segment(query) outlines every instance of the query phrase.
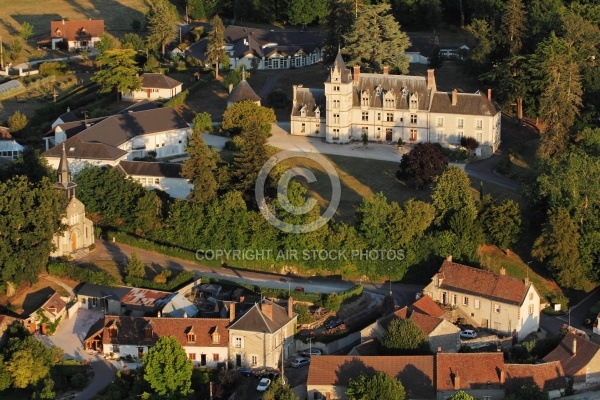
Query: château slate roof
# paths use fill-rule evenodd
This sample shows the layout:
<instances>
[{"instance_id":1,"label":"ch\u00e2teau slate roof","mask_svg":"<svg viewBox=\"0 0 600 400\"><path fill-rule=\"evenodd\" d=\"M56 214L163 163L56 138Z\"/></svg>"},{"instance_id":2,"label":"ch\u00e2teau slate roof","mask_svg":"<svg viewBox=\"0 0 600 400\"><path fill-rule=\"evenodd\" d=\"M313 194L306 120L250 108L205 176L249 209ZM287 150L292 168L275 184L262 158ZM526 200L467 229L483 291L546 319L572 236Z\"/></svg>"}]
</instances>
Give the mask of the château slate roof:
<instances>
[{"instance_id":1,"label":"ch\u00e2teau slate roof","mask_svg":"<svg viewBox=\"0 0 600 400\"><path fill-rule=\"evenodd\" d=\"M123 160L119 162L117 169L129 176L145 176L156 177L177 178L181 178L182 164L175 163L130 161Z\"/></svg>"},{"instance_id":2,"label":"ch\u00e2teau slate roof","mask_svg":"<svg viewBox=\"0 0 600 400\"><path fill-rule=\"evenodd\" d=\"M141 76L142 80L142 89L147 88L172 89L182 85L182 82L180 82L163 74L157 73L145 73Z\"/></svg>"},{"instance_id":3,"label":"ch\u00e2teau slate roof","mask_svg":"<svg viewBox=\"0 0 600 400\"><path fill-rule=\"evenodd\" d=\"M337 68L340 70L341 76L340 83L348 83L353 81L352 73L347 67L344 60L340 49L337 54L326 82L332 82L331 77L333 71Z\"/></svg>"},{"instance_id":4,"label":"ch\u00e2teau slate roof","mask_svg":"<svg viewBox=\"0 0 600 400\"><path fill-rule=\"evenodd\" d=\"M457 93L458 97L457 105L452 106L452 92L435 92L433 96L430 112L432 113L455 114L472 115L493 116L497 114L500 110L498 106L487 98L488 97L479 92L475 93Z\"/></svg>"},{"instance_id":5,"label":"ch\u00e2teau slate roof","mask_svg":"<svg viewBox=\"0 0 600 400\"><path fill-rule=\"evenodd\" d=\"M524 299L529 287L524 281L516 278L505 275L496 274L492 272L459 264L447 260L442 263L441 268L433 279L437 279L441 280L440 287L455 290L462 293L469 293L480 296L484 298L489 298L514 304L521 304Z\"/></svg>"},{"instance_id":6,"label":"ch\u00e2teau slate roof","mask_svg":"<svg viewBox=\"0 0 600 400\"><path fill-rule=\"evenodd\" d=\"M353 86L353 106L357 107L361 106L362 95L365 90L369 98L369 107L382 107L384 95L391 90L395 100L395 109L409 109L410 95L417 94L418 100L418 110L428 110L430 101L430 92L427 88L427 82L425 77L416 76L366 73L359 73L359 82Z\"/></svg>"},{"instance_id":7,"label":"ch\u00e2teau slate roof","mask_svg":"<svg viewBox=\"0 0 600 400\"><path fill-rule=\"evenodd\" d=\"M294 101L295 106L292 110L292 116L300 116L302 108L306 106L306 117L315 117L315 112L318 106L321 113L321 117L325 115L325 91L322 89L318 89L298 87L296 91L296 97Z\"/></svg>"},{"instance_id":8,"label":"ch\u00e2teau slate roof","mask_svg":"<svg viewBox=\"0 0 600 400\"><path fill-rule=\"evenodd\" d=\"M128 154L127 152L118 148L103 143L95 142L83 142L77 134L64 142L63 142L66 148L67 156L73 158L88 159L111 160L116 160ZM47 157L61 157L62 146L55 146L42 154Z\"/></svg>"}]
</instances>

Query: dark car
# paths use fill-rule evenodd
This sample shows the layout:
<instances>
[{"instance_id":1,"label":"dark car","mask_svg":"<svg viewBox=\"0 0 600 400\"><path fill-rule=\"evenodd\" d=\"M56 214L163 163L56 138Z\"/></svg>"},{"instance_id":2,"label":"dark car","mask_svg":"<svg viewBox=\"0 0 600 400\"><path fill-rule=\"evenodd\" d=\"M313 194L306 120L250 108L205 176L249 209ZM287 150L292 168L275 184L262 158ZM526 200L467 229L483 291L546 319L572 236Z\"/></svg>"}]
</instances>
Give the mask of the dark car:
<instances>
[{"instance_id":1,"label":"dark car","mask_svg":"<svg viewBox=\"0 0 600 400\"><path fill-rule=\"evenodd\" d=\"M333 319L326 323L325 326L326 329L332 329L337 327L343 324L345 322L341 319Z\"/></svg>"},{"instance_id":2,"label":"dark car","mask_svg":"<svg viewBox=\"0 0 600 400\"><path fill-rule=\"evenodd\" d=\"M304 288L301 286L297 286L295 289L295 291L300 292L304 292Z\"/></svg>"},{"instance_id":3,"label":"dark car","mask_svg":"<svg viewBox=\"0 0 600 400\"><path fill-rule=\"evenodd\" d=\"M322 355L323 353L323 351L321 349L317 348L311 348L310 350L306 350L302 352L302 356L306 357L310 357L316 355Z\"/></svg>"},{"instance_id":4,"label":"dark car","mask_svg":"<svg viewBox=\"0 0 600 400\"><path fill-rule=\"evenodd\" d=\"M251 370L247 368L238 368L237 371L240 375L247 377L251 376L253 374L252 370Z\"/></svg>"}]
</instances>

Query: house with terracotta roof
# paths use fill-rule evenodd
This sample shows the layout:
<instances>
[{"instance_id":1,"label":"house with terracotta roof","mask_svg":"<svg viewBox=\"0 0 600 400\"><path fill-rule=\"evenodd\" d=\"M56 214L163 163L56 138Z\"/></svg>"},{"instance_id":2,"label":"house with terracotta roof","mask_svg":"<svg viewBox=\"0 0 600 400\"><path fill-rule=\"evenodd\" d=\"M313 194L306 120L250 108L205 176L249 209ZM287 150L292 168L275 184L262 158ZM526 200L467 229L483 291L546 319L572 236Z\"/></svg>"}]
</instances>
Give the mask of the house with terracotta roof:
<instances>
[{"instance_id":1,"label":"house with terracotta roof","mask_svg":"<svg viewBox=\"0 0 600 400\"><path fill-rule=\"evenodd\" d=\"M550 398L554 398L561 397L561 392L568 387L561 364L557 361L538 364L505 364L506 376L506 385L507 396L519 390L524 385L529 385L533 384L542 390L548 393Z\"/></svg>"},{"instance_id":2,"label":"house with terracotta roof","mask_svg":"<svg viewBox=\"0 0 600 400\"><path fill-rule=\"evenodd\" d=\"M68 159L73 174L77 174L85 165L110 166L116 166L121 160L130 160L147 156L151 153L156 155L157 159L181 155L185 154L185 148L191 129L188 123L171 107L155 108L138 111L131 110L127 112L114 115L94 121L88 120L60 124L55 127L54 146L42 154L52 168L57 168L61 155L61 143L65 144Z\"/></svg>"},{"instance_id":3,"label":"house with terracotta roof","mask_svg":"<svg viewBox=\"0 0 600 400\"><path fill-rule=\"evenodd\" d=\"M176 163L133 161L122 160L115 168L127 177L138 182L143 186L150 190L155 189L164 191L174 198L186 199L193 186L187 179L181 176L182 168L182 164Z\"/></svg>"},{"instance_id":4,"label":"house with terracotta roof","mask_svg":"<svg viewBox=\"0 0 600 400\"><path fill-rule=\"evenodd\" d=\"M452 262L450 256L442 265L429 284L424 288L424 293L441 304L454 307L469 324L486 329L491 329L504 334L515 336L518 340L522 340L529 334L536 331L539 327L540 313L540 296L531 282L512 277L506 275L506 271L503 267L499 274L477 268L470 267Z\"/></svg>"},{"instance_id":5,"label":"house with terracotta roof","mask_svg":"<svg viewBox=\"0 0 600 400\"><path fill-rule=\"evenodd\" d=\"M251 307L239 317L233 321L229 328L229 340L230 346L229 353L230 361L237 367L267 367L278 368L282 360L295 353L295 343L294 336L297 326L297 314L293 312L292 298L288 298L287 310L272 301L265 299ZM235 315L235 303L230 303L230 315L232 319Z\"/></svg>"},{"instance_id":6,"label":"house with terracotta roof","mask_svg":"<svg viewBox=\"0 0 600 400\"><path fill-rule=\"evenodd\" d=\"M71 21L63 19L60 21L50 21L51 40L50 38L51 48L54 50L63 48L71 51L87 49L93 49L100 40L100 36L104 33L104 20L75 20Z\"/></svg>"},{"instance_id":7,"label":"house with terracotta roof","mask_svg":"<svg viewBox=\"0 0 600 400\"><path fill-rule=\"evenodd\" d=\"M348 143L353 140L361 140L364 134L372 141L395 143L400 139L404 142L438 143L444 147L459 148L462 137L474 137L478 142L477 155L490 156L498 149L501 137L501 111L499 106L492 98L491 88L487 93L459 93L456 89L449 92L437 90L434 69L428 70L427 77L389 74L389 67L384 66L381 74L360 72L360 66L355 66L351 72L339 52L324 84L324 91L304 88L296 86L293 91L290 134L323 137L328 143Z\"/></svg>"},{"instance_id":8,"label":"house with terracotta roof","mask_svg":"<svg viewBox=\"0 0 600 400\"><path fill-rule=\"evenodd\" d=\"M150 100L165 99L170 99L180 93L182 88L183 83L178 81L163 74L157 73L145 73L141 76L142 82L141 88L139 90L122 93L123 100L130 101Z\"/></svg>"},{"instance_id":9,"label":"house with terracotta roof","mask_svg":"<svg viewBox=\"0 0 600 400\"><path fill-rule=\"evenodd\" d=\"M504 399L506 374L504 363L504 356L502 352L495 353L440 353L436 354L436 381L437 399L442 400L448 398L457 391L461 390L478 399L487 400L499 400Z\"/></svg>"},{"instance_id":10,"label":"house with terracotta roof","mask_svg":"<svg viewBox=\"0 0 600 400\"><path fill-rule=\"evenodd\" d=\"M18 159L24 149L24 147L18 143L16 141L9 131L8 128L0 126L0 158L12 161Z\"/></svg>"},{"instance_id":11,"label":"house with terracotta roof","mask_svg":"<svg viewBox=\"0 0 600 400\"><path fill-rule=\"evenodd\" d=\"M219 363L226 362L228 358L229 340L227 327L231 321L227 318L161 318L114 316L106 316L101 323L91 327L84 341L85 349L98 351L108 357L132 357L138 361L153 347L158 339L163 336L174 336L196 366L217 367Z\"/></svg>"},{"instance_id":12,"label":"house with terracotta roof","mask_svg":"<svg viewBox=\"0 0 600 400\"><path fill-rule=\"evenodd\" d=\"M577 387L586 387L590 385L597 385L600 381L600 346L593 342L570 332L564 338L558 346L543 359L546 362L559 362L564 372L565 376L573 378L574 382Z\"/></svg>"},{"instance_id":13,"label":"house with terracotta roof","mask_svg":"<svg viewBox=\"0 0 600 400\"><path fill-rule=\"evenodd\" d=\"M42 332L42 334L46 334L46 323L53 323L63 318L66 313L66 300L61 297L59 293L52 291L52 292L44 303L27 317L24 322L25 326L29 328L30 333Z\"/></svg>"},{"instance_id":14,"label":"house with terracotta roof","mask_svg":"<svg viewBox=\"0 0 600 400\"><path fill-rule=\"evenodd\" d=\"M362 373L369 374L374 374L378 372L384 372L393 378L399 379L402 383L409 399L435 399L435 366L433 354L424 356L364 356L360 357L344 356L324 356L312 357L309 367L307 383L307 399L346 399L346 390L349 385L349 381L357 379Z\"/></svg>"}]
</instances>

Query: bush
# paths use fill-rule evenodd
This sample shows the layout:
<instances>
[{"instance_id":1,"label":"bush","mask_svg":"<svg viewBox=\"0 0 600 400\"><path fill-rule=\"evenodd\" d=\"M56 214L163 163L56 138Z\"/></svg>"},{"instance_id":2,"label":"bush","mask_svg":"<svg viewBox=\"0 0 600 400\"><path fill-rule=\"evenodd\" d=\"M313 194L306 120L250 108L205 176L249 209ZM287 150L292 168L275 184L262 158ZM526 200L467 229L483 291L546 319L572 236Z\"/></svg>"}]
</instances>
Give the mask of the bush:
<instances>
[{"instance_id":1,"label":"bush","mask_svg":"<svg viewBox=\"0 0 600 400\"><path fill-rule=\"evenodd\" d=\"M76 265L64 262L52 262L47 265L47 270L49 274L63 277L65 276L76 281L83 282L87 282L100 285L115 286L119 284L118 279L107 272L102 270L92 270L89 266L81 265Z\"/></svg>"},{"instance_id":2,"label":"bush","mask_svg":"<svg viewBox=\"0 0 600 400\"><path fill-rule=\"evenodd\" d=\"M80 371L71 377L70 382L70 386L75 389L79 389L83 388L86 384L87 383L87 379L84 374L83 375Z\"/></svg>"},{"instance_id":3,"label":"bush","mask_svg":"<svg viewBox=\"0 0 600 400\"><path fill-rule=\"evenodd\" d=\"M270 107L276 109L285 109L291 106L291 102L284 93L282 89L277 89L268 94L265 100L265 106Z\"/></svg>"},{"instance_id":4,"label":"bush","mask_svg":"<svg viewBox=\"0 0 600 400\"><path fill-rule=\"evenodd\" d=\"M39 74L43 76L56 75L60 76L68 73L69 69L68 64L63 62L45 62L40 64L39 69Z\"/></svg>"},{"instance_id":5,"label":"bush","mask_svg":"<svg viewBox=\"0 0 600 400\"><path fill-rule=\"evenodd\" d=\"M173 279L170 282L162 283L148 280L134 277L127 277L126 282L131 285L137 287L159 290L168 291L172 291L188 283L193 280L194 276L194 271L183 271ZM166 280L166 276L162 275L157 275L157 277L162 277Z\"/></svg>"}]
</instances>

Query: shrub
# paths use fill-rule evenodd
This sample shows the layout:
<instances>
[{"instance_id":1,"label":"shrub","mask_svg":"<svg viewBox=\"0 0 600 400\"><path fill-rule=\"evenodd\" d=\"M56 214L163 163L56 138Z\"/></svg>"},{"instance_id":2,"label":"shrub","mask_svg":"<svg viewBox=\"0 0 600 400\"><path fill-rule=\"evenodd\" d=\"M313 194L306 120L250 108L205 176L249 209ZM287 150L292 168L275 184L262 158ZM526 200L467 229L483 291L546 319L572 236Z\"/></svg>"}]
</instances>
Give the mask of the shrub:
<instances>
[{"instance_id":1,"label":"shrub","mask_svg":"<svg viewBox=\"0 0 600 400\"><path fill-rule=\"evenodd\" d=\"M13 133L20 131L25 128L28 122L27 117L19 111L17 110L9 117L8 118L8 124L9 130Z\"/></svg>"},{"instance_id":2,"label":"shrub","mask_svg":"<svg viewBox=\"0 0 600 400\"><path fill-rule=\"evenodd\" d=\"M161 283L144 279L132 277L127 277L126 282L132 286L158 290L172 291L188 283L193 280L194 276L194 271L183 271L173 279L169 282ZM162 275L156 275L161 276L166 280L166 276Z\"/></svg>"},{"instance_id":3,"label":"shrub","mask_svg":"<svg viewBox=\"0 0 600 400\"><path fill-rule=\"evenodd\" d=\"M39 69L39 74L43 76L56 75L60 76L66 74L69 70L68 64L63 62L45 62L40 64Z\"/></svg>"},{"instance_id":4,"label":"shrub","mask_svg":"<svg viewBox=\"0 0 600 400\"><path fill-rule=\"evenodd\" d=\"M50 275L65 276L76 281L83 282L87 282L100 285L115 286L119 284L118 279L107 272L102 270L93 270L88 266L71 264L64 262L52 262L47 265L47 270Z\"/></svg>"},{"instance_id":5,"label":"shrub","mask_svg":"<svg viewBox=\"0 0 600 400\"><path fill-rule=\"evenodd\" d=\"M70 386L75 389L79 389L83 388L86 384L87 383L87 379L84 374L83 375L80 371L71 377L70 382Z\"/></svg>"},{"instance_id":6,"label":"shrub","mask_svg":"<svg viewBox=\"0 0 600 400\"><path fill-rule=\"evenodd\" d=\"M287 97L285 93L281 89L277 89L268 94L265 100L266 104L265 105L272 108L277 109L286 109L291 105L291 101Z\"/></svg>"}]
</instances>

